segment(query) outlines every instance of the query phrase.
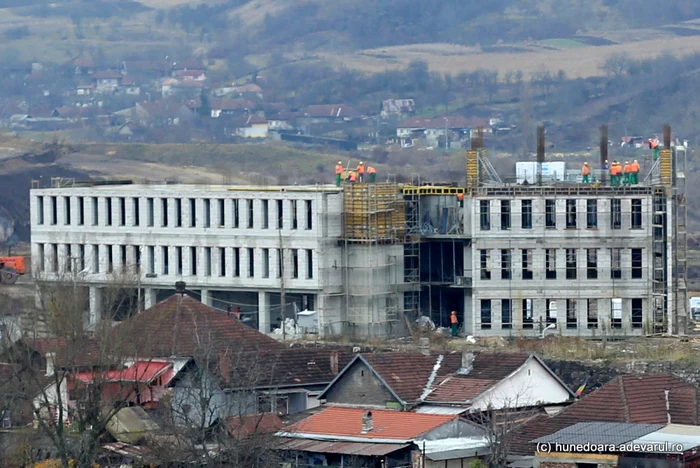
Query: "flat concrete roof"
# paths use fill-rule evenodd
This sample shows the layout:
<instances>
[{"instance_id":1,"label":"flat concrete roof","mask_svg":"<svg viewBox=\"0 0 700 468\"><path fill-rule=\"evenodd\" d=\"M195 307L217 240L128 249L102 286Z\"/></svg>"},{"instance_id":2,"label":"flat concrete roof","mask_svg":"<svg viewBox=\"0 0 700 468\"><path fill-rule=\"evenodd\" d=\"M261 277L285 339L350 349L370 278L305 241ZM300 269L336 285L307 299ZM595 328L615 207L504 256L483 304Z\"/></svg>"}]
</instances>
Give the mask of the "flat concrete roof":
<instances>
[{"instance_id":1,"label":"flat concrete roof","mask_svg":"<svg viewBox=\"0 0 700 468\"><path fill-rule=\"evenodd\" d=\"M337 193L342 192L342 187L337 187L332 184L306 185L290 185L286 186L274 185L265 186L263 185L234 185L212 184L131 184L117 183L111 184L103 182L93 184L76 182L76 185L68 185L57 187L34 188L35 191L61 191L70 190L93 191L97 190L104 191L118 191L122 192L145 191L187 191L216 192L226 193L229 192L324 192Z\"/></svg>"}]
</instances>

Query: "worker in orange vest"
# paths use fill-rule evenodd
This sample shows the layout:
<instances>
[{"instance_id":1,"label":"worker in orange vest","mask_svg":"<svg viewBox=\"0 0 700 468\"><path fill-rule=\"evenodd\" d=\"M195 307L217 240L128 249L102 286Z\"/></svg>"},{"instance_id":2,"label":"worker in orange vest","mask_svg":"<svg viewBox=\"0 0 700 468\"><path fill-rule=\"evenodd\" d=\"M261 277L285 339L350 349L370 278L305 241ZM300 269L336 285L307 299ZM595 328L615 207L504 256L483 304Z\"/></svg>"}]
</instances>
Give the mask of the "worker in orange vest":
<instances>
[{"instance_id":1,"label":"worker in orange vest","mask_svg":"<svg viewBox=\"0 0 700 468\"><path fill-rule=\"evenodd\" d=\"M635 159L631 165L630 184L638 184L638 176L640 168L639 164L637 160L636 161Z\"/></svg>"},{"instance_id":2,"label":"worker in orange vest","mask_svg":"<svg viewBox=\"0 0 700 468\"><path fill-rule=\"evenodd\" d=\"M653 150L654 160L658 160L659 156L660 149L658 140L650 138L649 139L649 148Z\"/></svg>"},{"instance_id":3,"label":"worker in orange vest","mask_svg":"<svg viewBox=\"0 0 700 468\"><path fill-rule=\"evenodd\" d=\"M589 167L587 162L584 162L584 163L581 170L582 179L582 183L589 183L590 168Z\"/></svg>"},{"instance_id":4,"label":"worker in orange vest","mask_svg":"<svg viewBox=\"0 0 700 468\"><path fill-rule=\"evenodd\" d=\"M341 183L342 175L344 169L341 161L338 161L338 162L335 167L336 181L336 186L339 187Z\"/></svg>"},{"instance_id":5,"label":"worker in orange vest","mask_svg":"<svg viewBox=\"0 0 700 468\"><path fill-rule=\"evenodd\" d=\"M629 185L632 178L632 166L629 161L625 161L625 185Z\"/></svg>"},{"instance_id":6,"label":"worker in orange vest","mask_svg":"<svg viewBox=\"0 0 700 468\"><path fill-rule=\"evenodd\" d=\"M450 318L451 328L451 334L454 338L458 336L458 320L457 316L456 311L452 311L451 314Z\"/></svg>"},{"instance_id":7,"label":"worker in orange vest","mask_svg":"<svg viewBox=\"0 0 700 468\"><path fill-rule=\"evenodd\" d=\"M358 164L357 168L357 172L359 176L359 182L361 183L364 181L365 167L363 162L362 161Z\"/></svg>"},{"instance_id":8,"label":"worker in orange vest","mask_svg":"<svg viewBox=\"0 0 700 468\"><path fill-rule=\"evenodd\" d=\"M464 195L464 193L459 193L455 196L457 197L459 207L463 207Z\"/></svg>"},{"instance_id":9,"label":"worker in orange vest","mask_svg":"<svg viewBox=\"0 0 700 468\"><path fill-rule=\"evenodd\" d=\"M619 162L613 161L610 169L611 179L611 185L616 186L620 185L621 181L622 172L622 168Z\"/></svg>"},{"instance_id":10,"label":"worker in orange vest","mask_svg":"<svg viewBox=\"0 0 700 468\"><path fill-rule=\"evenodd\" d=\"M369 177L369 183L375 183L376 181L376 171L374 167L372 166L368 166L367 170Z\"/></svg>"},{"instance_id":11,"label":"worker in orange vest","mask_svg":"<svg viewBox=\"0 0 700 468\"><path fill-rule=\"evenodd\" d=\"M350 171L348 179L351 183L355 183L357 180L357 172L355 171Z\"/></svg>"}]
</instances>

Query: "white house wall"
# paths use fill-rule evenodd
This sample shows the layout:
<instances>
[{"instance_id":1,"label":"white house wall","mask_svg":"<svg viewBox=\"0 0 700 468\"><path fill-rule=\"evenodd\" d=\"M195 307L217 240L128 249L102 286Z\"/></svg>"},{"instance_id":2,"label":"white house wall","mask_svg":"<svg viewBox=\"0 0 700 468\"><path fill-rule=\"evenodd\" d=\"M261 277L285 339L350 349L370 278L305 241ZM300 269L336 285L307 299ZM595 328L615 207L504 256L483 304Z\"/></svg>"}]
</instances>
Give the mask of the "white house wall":
<instances>
[{"instance_id":1,"label":"white house wall","mask_svg":"<svg viewBox=\"0 0 700 468\"><path fill-rule=\"evenodd\" d=\"M490 407L494 409L500 409L508 407L513 408L558 404L566 402L571 396L558 380L553 377L536 359L530 358L524 365L513 374L500 382L494 387L478 397L472 403L472 410L485 410Z\"/></svg>"}]
</instances>

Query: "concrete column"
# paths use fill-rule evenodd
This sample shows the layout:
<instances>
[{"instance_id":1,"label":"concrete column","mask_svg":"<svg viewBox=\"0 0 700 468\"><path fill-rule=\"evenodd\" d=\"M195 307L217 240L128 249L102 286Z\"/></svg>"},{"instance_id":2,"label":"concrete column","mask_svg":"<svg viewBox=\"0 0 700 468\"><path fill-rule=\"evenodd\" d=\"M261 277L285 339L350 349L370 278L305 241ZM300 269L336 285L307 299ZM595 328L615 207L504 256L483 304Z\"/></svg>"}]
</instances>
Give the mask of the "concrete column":
<instances>
[{"instance_id":1,"label":"concrete column","mask_svg":"<svg viewBox=\"0 0 700 468\"><path fill-rule=\"evenodd\" d=\"M66 244L58 244L58 258L57 263L58 269L57 273L61 274L65 274L68 270L68 262L70 261L68 257L68 249Z\"/></svg>"},{"instance_id":2,"label":"concrete column","mask_svg":"<svg viewBox=\"0 0 700 468\"><path fill-rule=\"evenodd\" d=\"M270 332L270 324L271 320L270 307L270 302L269 293L262 291L258 292L258 317L259 331L266 334Z\"/></svg>"},{"instance_id":3,"label":"concrete column","mask_svg":"<svg viewBox=\"0 0 700 468\"><path fill-rule=\"evenodd\" d=\"M201 296L200 301L204 304L210 306L212 306L212 302L210 294L210 290L202 288L201 291Z\"/></svg>"},{"instance_id":4,"label":"concrete column","mask_svg":"<svg viewBox=\"0 0 700 468\"><path fill-rule=\"evenodd\" d=\"M89 287L89 325L91 329L95 327L101 322L102 316L102 292L100 288L96 287Z\"/></svg>"},{"instance_id":5,"label":"concrete column","mask_svg":"<svg viewBox=\"0 0 700 468\"><path fill-rule=\"evenodd\" d=\"M144 310L148 309L152 307L156 304L156 289L152 288L146 288L143 290L144 298Z\"/></svg>"},{"instance_id":6,"label":"concrete column","mask_svg":"<svg viewBox=\"0 0 700 468\"><path fill-rule=\"evenodd\" d=\"M225 223L225 228L230 230L233 226L233 220L234 216L233 209L233 203L231 199L224 199L224 207L225 213L224 217Z\"/></svg>"}]
</instances>

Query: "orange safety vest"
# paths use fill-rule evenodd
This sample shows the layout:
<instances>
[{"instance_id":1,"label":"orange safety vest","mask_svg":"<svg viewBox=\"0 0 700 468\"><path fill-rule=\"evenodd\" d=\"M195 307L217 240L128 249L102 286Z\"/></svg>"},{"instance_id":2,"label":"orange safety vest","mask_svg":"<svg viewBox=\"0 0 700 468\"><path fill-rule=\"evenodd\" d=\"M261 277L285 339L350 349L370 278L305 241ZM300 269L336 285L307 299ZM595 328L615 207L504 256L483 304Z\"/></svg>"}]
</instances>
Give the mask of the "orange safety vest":
<instances>
[{"instance_id":1,"label":"orange safety vest","mask_svg":"<svg viewBox=\"0 0 700 468\"><path fill-rule=\"evenodd\" d=\"M582 175L586 176L590 174L590 170L589 166L585 165L582 168L582 172L581 170Z\"/></svg>"},{"instance_id":2,"label":"orange safety vest","mask_svg":"<svg viewBox=\"0 0 700 468\"><path fill-rule=\"evenodd\" d=\"M349 176L351 182L355 182L357 177L355 172L351 172Z\"/></svg>"},{"instance_id":3,"label":"orange safety vest","mask_svg":"<svg viewBox=\"0 0 700 468\"><path fill-rule=\"evenodd\" d=\"M639 164L640 163L633 163L629 166L631 166L631 172L636 173L638 173L640 169Z\"/></svg>"},{"instance_id":4,"label":"orange safety vest","mask_svg":"<svg viewBox=\"0 0 700 468\"><path fill-rule=\"evenodd\" d=\"M464 197L464 194L462 193L458 193L457 196L458 201L463 201Z\"/></svg>"},{"instance_id":5,"label":"orange safety vest","mask_svg":"<svg viewBox=\"0 0 700 468\"><path fill-rule=\"evenodd\" d=\"M369 174L373 174L377 172L376 171L374 167L370 166L368 168L368 172Z\"/></svg>"},{"instance_id":6,"label":"orange safety vest","mask_svg":"<svg viewBox=\"0 0 700 468\"><path fill-rule=\"evenodd\" d=\"M653 141L649 143L650 148L652 149L656 149L659 145L659 143L657 141Z\"/></svg>"},{"instance_id":7,"label":"orange safety vest","mask_svg":"<svg viewBox=\"0 0 700 468\"><path fill-rule=\"evenodd\" d=\"M339 175L340 174L342 174L343 170L343 166L341 164L337 164L335 167L335 173Z\"/></svg>"},{"instance_id":8,"label":"orange safety vest","mask_svg":"<svg viewBox=\"0 0 700 468\"><path fill-rule=\"evenodd\" d=\"M450 316L451 324L457 324L458 322L456 314L453 314Z\"/></svg>"},{"instance_id":9,"label":"orange safety vest","mask_svg":"<svg viewBox=\"0 0 700 468\"><path fill-rule=\"evenodd\" d=\"M614 172L613 174L617 176L618 174L619 176L622 172L622 168L620 164L615 164L613 167Z\"/></svg>"},{"instance_id":10,"label":"orange safety vest","mask_svg":"<svg viewBox=\"0 0 700 468\"><path fill-rule=\"evenodd\" d=\"M363 174L365 173L365 169L364 165L358 165L357 167L357 171L359 174Z\"/></svg>"},{"instance_id":11,"label":"orange safety vest","mask_svg":"<svg viewBox=\"0 0 700 468\"><path fill-rule=\"evenodd\" d=\"M616 174L617 169L616 168L616 164L612 163L609 170L611 176L615 176Z\"/></svg>"},{"instance_id":12,"label":"orange safety vest","mask_svg":"<svg viewBox=\"0 0 700 468\"><path fill-rule=\"evenodd\" d=\"M632 168L631 164L626 164L624 167L624 171L625 173L629 173L632 172Z\"/></svg>"}]
</instances>

